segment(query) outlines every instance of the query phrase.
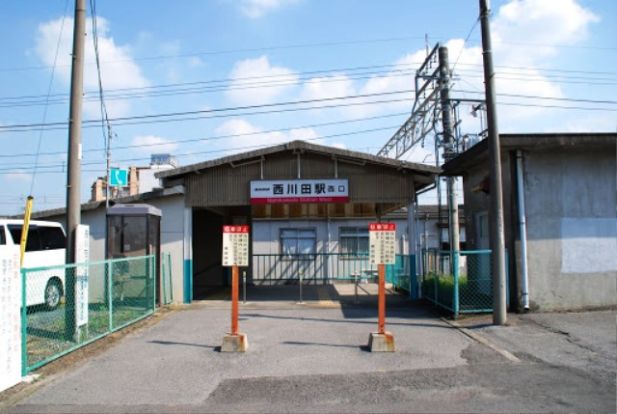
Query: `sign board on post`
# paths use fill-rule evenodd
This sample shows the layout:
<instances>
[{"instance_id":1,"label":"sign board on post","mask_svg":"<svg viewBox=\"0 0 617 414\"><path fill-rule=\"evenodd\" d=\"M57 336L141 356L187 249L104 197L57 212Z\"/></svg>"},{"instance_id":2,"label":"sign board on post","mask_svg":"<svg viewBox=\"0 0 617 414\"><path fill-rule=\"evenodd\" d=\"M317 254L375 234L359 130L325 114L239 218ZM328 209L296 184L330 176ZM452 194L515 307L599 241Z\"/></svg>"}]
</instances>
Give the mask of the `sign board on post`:
<instances>
[{"instance_id":1,"label":"sign board on post","mask_svg":"<svg viewBox=\"0 0 617 414\"><path fill-rule=\"evenodd\" d=\"M370 264L395 264L396 227L395 223L369 223Z\"/></svg>"},{"instance_id":2,"label":"sign board on post","mask_svg":"<svg viewBox=\"0 0 617 414\"><path fill-rule=\"evenodd\" d=\"M21 316L20 312L22 303L20 265L20 251L19 246L0 246L0 392L21 381L22 367L21 350Z\"/></svg>"},{"instance_id":3,"label":"sign board on post","mask_svg":"<svg viewBox=\"0 0 617 414\"><path fill-rule=\"evenodd\" d=\"M128 186L128 169L111 168L109 172L110 175L109 180L109 185L115 187L124 187Z\"/></svg>"},{"instance_id":4,"label":"sign board on post","mask_svg":"<svg viewBox=\"0 0 617 414\"><path fill-rule=\"evenodd\" d=\"M223 265L228 267L236 265L244 267L248 266L249 229L249 225L225 225L223 228L223 246L222 261Z\"/></svg>"},{"instance_id":5,"label":"sign board on post","mask_svg":"<svg viewBox=\"0 0 617 414\"><path fill-rule=\"evenodd\" d=\"M75 326L78 327L88 324L88 304L89 300L88 291L88 282L89 242L89 225L77 225L75 243L76 247L75 256L75 260L78 265L75 268Z\"/></svg>"},{"instance_id":6,"label":"sign board on post","mask_svg":"<svg viewBox=\"0 0 617 414\"><path fill-rule=\"evenodd\" d=\"M267 180L251 181L250 186L250 194L251 204L295 203L345 203L349 201L349 187L347 179L311 179L309 180L299 179L297 180Z\"/></svg>"},{"instance_id":7,"label":"sign board on post","mask_svg":"<svg viewBox=\"0 0 617 414\"><path fill-rule=\"evenodd\" d=\"M247 336L239 332L238 326L239 314L238 296L239 284L239 266L248 266L249 246L249 225L225 225L223 228L223 247L222 260L223 266L232 266L232 288L231 297L232 301L231 312L231 332L224 337L221 352L245 352L248 346Z\"/></svg>"},{"instance_id":8,"label":"sign board on post","mask_svg":"<svg viewBox=\"0 0 617 414\"><path fill-rule=\"evenodd\" d=\"M386 303L385 288L385 264L395 264L395 255L396 227L394 223L369 223L370 264L378 265L378 331L369 335L369 349L373 352L394 352L394 339L393 335L385 330Z\"/></svg>"}]
</instances>

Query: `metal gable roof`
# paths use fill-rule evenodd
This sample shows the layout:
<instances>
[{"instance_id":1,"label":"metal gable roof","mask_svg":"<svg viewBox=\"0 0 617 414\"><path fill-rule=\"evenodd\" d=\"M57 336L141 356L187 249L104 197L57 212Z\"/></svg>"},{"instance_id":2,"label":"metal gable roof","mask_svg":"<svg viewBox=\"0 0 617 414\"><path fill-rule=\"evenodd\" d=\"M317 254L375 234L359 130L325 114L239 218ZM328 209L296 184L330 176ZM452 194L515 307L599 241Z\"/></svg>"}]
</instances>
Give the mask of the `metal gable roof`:
<instances>
[{"instance_id":1,"label":"metal gable roof","mask_svg":"<svg viewBox=\"0 0 617 414\"><path fill-rule=\"evenodd\" d=\"M273 154L289 151L306 152L318 153L340 159L345 159L353 161L371 163L393 168L409 170L419 174L424 174L428 175L437 174L441 172L440 168L433 166L392 159L365 153L309 143L305 141L294 141L287 143L256 150L228 156L157 173L156 178L176 178L203 170L230 163L239 163Z\"/></svg>"}]
</instances>

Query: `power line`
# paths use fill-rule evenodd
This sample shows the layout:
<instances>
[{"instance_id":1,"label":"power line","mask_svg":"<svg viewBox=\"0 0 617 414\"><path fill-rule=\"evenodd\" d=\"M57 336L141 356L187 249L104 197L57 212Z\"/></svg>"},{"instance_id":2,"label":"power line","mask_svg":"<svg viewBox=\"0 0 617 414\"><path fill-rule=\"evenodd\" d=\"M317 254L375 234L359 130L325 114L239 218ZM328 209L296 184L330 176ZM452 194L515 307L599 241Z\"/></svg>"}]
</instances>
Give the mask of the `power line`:
<instances>
[{"instance_id":1,"label":"power line","mask_svg":"<svg viewBox=\"0 0 617 414\"><path fill-rule=\"evenodd\" d=\"M383 115L358 118L347 120L292 126L282 128L259 131L247 133L222 135L188 139L174 140L169 142L148 144L132 145L118 146L114 148L120 150L138 148L163 146L171 144L178 144L194 142L220 140L230 138L234 138L281 132L303 129L345 124L359 122L396 117L408 115L408 111ZM32 153L15 153L13 154L0 154L0 158L7 158L26 157L36 155ZM40 155L48 156L65 154L64 151L41 153ZM97 152L103 150L103 148L97 148L93 149L85 149L82 153Z\"/></svg>"},{"instance_id":2,"label":"power line","mask_svg":"<svg viewBox=\"0 0 617 414\"><path fill-rule=\"evenodd\" d=\"M66 0L65 3L63 15L61 22L60 30L57 42L53 61L53 65L48 86L46 100L43 113L42 123L46 122L49 105L48 105L54 78L57 60L64 28L66 13L68 9L68 0ZM29 194L32 195L36 176L42 139L44 132L42 129L38 136L34 166L31 178L30 189Z\"/></svg>"},{"instance_id":3,"label":"power line","mask_svg":"<svg viewBox=\"0 0 617 414\"><path fill-rule=\"evenodd\" d=\"M289 140L285 140L275 144L271 143L266 145L246 146L237 147L214 150L196 151L175 154L176 157L189 156L225 152L240 150L247 150L281 144L285 142L289 142ZM391 126L359 130L327 135L311 138L304 139L304 141L313 141L346 136L357 135L366 133L390 130L399 126L397 125L389 125ZM138 158L132 158L116 160L116 163L121 163L147 160L147 157L140 157ZM5 173L14 173L20 170L14 168L0 168L0 174ZM91 162L82 162L82 165L89 165L89 166L101 164L103 162L101 161ZM60 164L48 164L43 167L46 168L56 168L63 166Z\"/></svg>"},{"instance_id":4,"label":"power line","mask_svg":"<svg viewBox=\"0 0 617 414\"><path fill-rule=\"evenodd\" d=\"M301 82L305 85L313 83L330 83L345 82L351 80L372 79L375 75L384 74L384 77L392 78L413 75L414 71L395 71L388 72L375 72L361 76L346 76L342 77L332 76L328 78L310 79L298 79L286 81L268 82L257 82L249 84L235 85L230 86L224 85L169 89L161 91L147 91L139 93L107 94L107 100L123 100L171 96L202 93L209 93L225 91L258 89L275 87L294 86ZM41 100L32 100L21 102L0 103L0 107L21 107L36 106L41 104ZM67 104L68 98L64 97L55 99L51 104ZM93 101L99 99L91 96L84 99L87 101Z\"/></svg>"},{"instance_id":5,"label":"power line","mask_svg":"<svg viewBox=\"0 0 617 414\"><path fill-rule=\"evenodd\" d=\"M470 37L471 36L480 20L478 16L475 21L463 42L463 44L455 61L451 68L450 73L451 74L453 73L464 51L466 45Z\"/></svg>"},{"instance_id":6,"label":"power line","mask_svg":"<svg viewBox=\"0 0 617 414\"><path fill-rule=\"evenodd\" d=\"M186 53L136 57L129 59L107 60L102 63L117 63L131 61L148 61L183 58L189 58L203 56L220 55L240 53L247 53L265 51L325 47L330 47L352 45L375 43L382 43L423 39L423 37L417 36L404 36L398 37L357 40L309 43L259 47L251 48L244 48L220 50L210 50ZM40 66L18 67L12 67L0 68L0 71L19 71L48 69L50 67L45 65ZM91 62L85 64L93 64Z\"/></svg>"},{"instance_id":7,"label":"power line","mask_svg":"<svg viewBox=\"0 0 617 414\"><path fill-rule=\"evenodd\" d=\"M103 63L116 63L132 61L151 61L184 58L190 58L202 56L210 56L243 53L262 52L280 50L289 50L309 48L332 47L367 44L374 43L385 43L412 40L424 40L424 36L401 36L397 37L335 41L267 46L249 48L225 49L221 50L207 50L188 53L183 53L135 57L128 59L120 59L103 61ZM617 50L616 47L556 44L556 45L526 42L512 42L502 41L503 44L517 47L520 46L529 46L597 50ZM5 71L28 71L49 69L50 67L46 65L39 65L37 66L9 67L0 68L0 72ZM85 63L91 66L94 62ZM447 38L443 36L440 38Z\"/></svg>"},{"instance_id":8,"label":"power line","mask_svg":"<svg viewBox=\"0 0 617 414\"><path fill-rule=\"evenodd\" d=\"M251 89L258 87L275 87L295 84L301 81L313 81L311 75L323 75L326 79L320 78L319 82L336 82L349 79L366 79L374 76L383 75L387 77L401 76L413 74L416 63L406 64L392 64L316 70L289 74L285 74L243 77L239 78L227 78L199 81L164 84L141 87L121 88L107 90L107 96L116 99L124 99L163 96L211 91ZM538 70L538 68L531 67L501 66L505 69L513 69L517 71L500 71L497 76L512 75L507 79L518 79L512 76L520 76L522 80L526 80L530 77L537 78L549 78L560 82L572 79L590 81L617 81L617 72L583 71L545 68L541 70L553 72L587 74L587 76L582 76L528 73L523 71ZM40 104L45 95L24 95L18 96L0 97L0 107L28 106ZM68 93L51 95L55 104L67 102ZM464 69L457 72L461 73L481 74L479 70ZM86 92L86 98L92 100L93 91ZM460 66L478 66L480 65L460 63ZM595 75L616 75L613 77L599 77ZM339 79L328 74L343 75ZM356 72L352 74L340 73L341 71ZM228 85L233 82L233 86Z\"/></svg>"},{"instance_id":9,"label":"power line","mask_svg":"<svg viewBox=\"0 0 617 414\"><path fill-rule=\"evenodd\" d=\"M367 71L373 69L403 68L408 67L409 71L413 69L416 63L412 62L408 64L386 64L348 67L344 67L325 69L319 69L288 74L280 74L258 75L230 78L211 79L198 81L171 83L138 87L133 87L109 89L106 92L133 91L184 86L219 83L227 83L231 81L264 80L263 79L289 78L294 76L323 75L327 75L331 73L363 71L370 74L387 72L388 70L375 72ZM23 96L0 97L0 100L6 100L26 98L42 98L46 95L21 95ZM58 97L65 97L69 95L68 93L59 93L51 96ZM88 94L96 93L93 90L85 93Z\"/></svg>"},{"instance_id":10,"label":"power line","mask_svg":"<svg viewBox=\"0 0 617 414\"><path fill-rule=\"evenodd\" d=\"M496 96L513 97L529 99L552 100L571 102L591 103L596 104L604 104L617 105L617 100L601 100L583 99L575 98L555 97L536 95L515 94L507 93L497 93ZM455 90L455 92L467 93L480 94L485 94L481 91L459 90Z\"/></svg>"},{"instance_id":11,"label":"power line","mask_svg":"<svg viewBox=\"0 0 617 414\"><path fill-rule=\"evenodd\" d=\"M385 92L341 96L280 102L274 103L249 105L200 110L172 112L111 118L110 121L114 121L118 125L128 125L127 121L144 120L160 118L169 118L183 116L196 115L215 114L223 112L228 112L266 108L272 108L280 106L289 106L341 100L349 100L390 95L405 94L411 93L411 89ZM243 113L243 115L288 112L360 105L378 104L392 102L405 101L409 99L394 99L390 100L371 101L354 103L306 107ZM0 132L14 132L19 129L28 128L43 128L59 126L64 129L66 122L51 122L47 123L17 124L0 125ZM86 127L99 123L100 119L83 120L82 124ZM239 114L223 114L225 115L213 116L208 118L236 116ZM165 121L173 121L169 119Z\"/></svg>"}]
</instances>

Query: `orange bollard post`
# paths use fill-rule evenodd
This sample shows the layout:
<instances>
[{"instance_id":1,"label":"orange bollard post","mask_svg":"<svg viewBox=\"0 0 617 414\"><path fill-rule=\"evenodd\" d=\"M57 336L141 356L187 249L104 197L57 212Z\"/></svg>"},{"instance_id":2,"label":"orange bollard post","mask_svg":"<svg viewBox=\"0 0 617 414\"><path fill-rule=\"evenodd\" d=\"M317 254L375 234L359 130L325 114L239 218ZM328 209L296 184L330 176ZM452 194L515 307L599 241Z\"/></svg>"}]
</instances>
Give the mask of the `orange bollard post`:
<instances>
[{"instance_id":1,"label":"orange bollard post","mask_svg":"<svg viewBox=\"0 0 617 414\"><path fill-rule=\"evenodd\" d=\"M379 264L378 267L378 334L385 334L385 272L385 264Z\"/></svg>"},{"instance_id":2,"label":"orange bollard post","mask_svg":"<svg viewBox=\"0 0 617 414\"><path fill-rule=\"evenodd\" d=\"M238 308L239 286L239 270L237 265L233 265L232 270L232 303L231 326L231 335L238 335L238 317L239 312Z\"/></svg>"}]
</instances>

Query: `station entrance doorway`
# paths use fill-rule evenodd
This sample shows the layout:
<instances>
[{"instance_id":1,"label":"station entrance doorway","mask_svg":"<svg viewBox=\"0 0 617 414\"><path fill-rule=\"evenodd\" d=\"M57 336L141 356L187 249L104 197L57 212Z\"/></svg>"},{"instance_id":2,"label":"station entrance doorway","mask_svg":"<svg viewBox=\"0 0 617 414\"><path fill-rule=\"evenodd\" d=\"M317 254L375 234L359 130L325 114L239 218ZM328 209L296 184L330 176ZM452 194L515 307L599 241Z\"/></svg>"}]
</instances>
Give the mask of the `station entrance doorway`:
<instances>
[{"instance_id":1,"label":"station entrance doorway","mask_svg":"<svg viewBox=\"0 0 617 414\"><path fill-rule=\"evenodd\" d=\"M226 224L250 224L250 207L232 207L228 208L194 208L192 213L193 245L193 273L192 277L193 289L193 300L222 299L228 299L230 294L231 274L229 268L222 266L222 227Z\"/></svg>"}]
</instances>

